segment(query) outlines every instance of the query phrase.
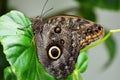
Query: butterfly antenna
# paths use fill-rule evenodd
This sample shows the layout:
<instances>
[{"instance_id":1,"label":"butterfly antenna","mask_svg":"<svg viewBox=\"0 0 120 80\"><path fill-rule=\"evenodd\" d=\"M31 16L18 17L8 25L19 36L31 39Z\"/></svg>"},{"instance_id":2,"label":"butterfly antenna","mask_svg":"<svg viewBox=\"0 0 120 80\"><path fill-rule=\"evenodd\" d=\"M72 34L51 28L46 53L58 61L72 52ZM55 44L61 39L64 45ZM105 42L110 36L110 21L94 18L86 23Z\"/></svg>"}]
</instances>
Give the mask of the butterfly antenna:
<instances>
[{"instance_id":1,"label":"butterfly antenna","mask_svg":"<svg viewBox=\"0 0 120 80\"><path fill-rule=\"evenodd\" d=\"M48 0L46 0L46 1L43 7L41 14L40 18L41 16L41 20L42 19L44 12L44 10L47 4Z\"/></svg>"},{"instance_id":2,"label":"butterfly antenna","mask_svg":"<svg viewBox=\"0 0 120 80\"><path fill-rule=\"evenodd\" d=\"M53 9L54 8L51 8L49 9L43 13L42 17L47 14L47 13Z\"/></svg>"}]
</instances>

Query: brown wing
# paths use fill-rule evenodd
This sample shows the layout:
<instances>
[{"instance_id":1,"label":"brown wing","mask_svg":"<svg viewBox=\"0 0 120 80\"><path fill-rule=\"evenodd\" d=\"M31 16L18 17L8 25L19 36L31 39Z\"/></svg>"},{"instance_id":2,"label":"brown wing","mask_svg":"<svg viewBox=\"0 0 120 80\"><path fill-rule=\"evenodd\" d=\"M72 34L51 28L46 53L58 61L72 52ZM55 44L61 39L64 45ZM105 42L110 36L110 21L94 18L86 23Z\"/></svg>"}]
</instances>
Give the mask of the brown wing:
<instances>
[{"instance_id":1,"label":"brown wing","mask_svg":"<svg viewBox=\"0 0 120 80\"><path fill-rule=\"evenodd\" d=\"M67 15L63 15L65 16L55 16L48 19L44 21L44 23L48 23L51 24L49 23L53 24L55 23L61 25L66 25L66 27L69 27L72 31L72 32L77 38L78 40L79 38L79 42L81 46L81 49L93 42L97 40L103 36L104 32L104 30L102 26L91 21L81 18L77 16Z\"/></svg>"},{"instance_id":2,"label":"brown wing","mask_svg":"<svg viewBox=\"0 0 120 80\"><path fill-rule=\"evenodd\" d=\"M99 25L90 21L80 18L76 16L55 16L41 22L41 20L40 19L36 20L33 24L34 29L35 33L35 38L37 50L39 61L44 67L46 71L58 79L62 78L66 78L67 76L73 72L75 65L76 62L80 51L80 49L84 48L85 46L98 39L103 35L103 28ZM56 57L53 57L57 55L52 56L52 54L51 54L52 52L56 54L58 52L60 52L60 56ZM60 49L57 51L55 50ZM54 49L53 51L51 50ZM37 34L36 32L37 30ZM52 57L51 59L51 55Z\"/></svg>"}]
</instances>

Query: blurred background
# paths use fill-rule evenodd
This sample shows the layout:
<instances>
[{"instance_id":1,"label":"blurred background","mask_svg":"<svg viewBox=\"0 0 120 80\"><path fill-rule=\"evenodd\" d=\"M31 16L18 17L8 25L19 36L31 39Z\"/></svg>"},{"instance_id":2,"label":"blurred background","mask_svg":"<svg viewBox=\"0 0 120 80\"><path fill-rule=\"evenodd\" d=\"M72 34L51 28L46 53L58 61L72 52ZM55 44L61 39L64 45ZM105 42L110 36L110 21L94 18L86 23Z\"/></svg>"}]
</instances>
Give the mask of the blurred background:
<instances>
[{"instance_id":1,"label":"blurred background","mask_svg":"<svg viewBox=\"0 0 120 80\"><path fill-rule=\"evenodd\" d=\"M42 18L45 18L56 15L63 14L78 15L90 20L95 21L100 24L107 30L116 29L120 29L120 0L48 0L47 4L44 10L45 11L50 10L48 9L53 8L52 10L45 14L46 15ZM120 40L120 33L114 33L110 39L108 41L88 50L88 55L89 63L86 72L82 73L83 80L120 80ZM25 14L27 16L31 18L33 18L36 16L40 16L44 5L45 5L46 0L0 0L0 15L2 15L7 12L14 9L14 10L18 10ZM7 62L1 62L0 63L0 75L2 75L2 68L3 68L8 65ZM0 59L3 59L1 58L5 56L1 54L0 54ZM0 49L2 49L1 47ZM4 63L4 65L2 64ZM1 80L2 78L0 79Z\"/></svg>"}]
</instances>

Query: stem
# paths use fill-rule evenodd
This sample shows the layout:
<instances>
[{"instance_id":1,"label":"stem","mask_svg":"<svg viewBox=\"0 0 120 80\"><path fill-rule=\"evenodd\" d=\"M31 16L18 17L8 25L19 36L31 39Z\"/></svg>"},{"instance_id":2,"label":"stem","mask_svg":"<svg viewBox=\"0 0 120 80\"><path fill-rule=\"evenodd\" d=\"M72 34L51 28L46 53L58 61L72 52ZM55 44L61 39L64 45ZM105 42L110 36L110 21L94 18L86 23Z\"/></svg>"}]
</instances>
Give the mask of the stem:
<instances>
[{"instance_id":1,"label":"stem","mask_svg":"<svg viewBox=\"0 0 120 80\"><path fill-rule=\"evenodd\" d=\"M87 46L87 47L84 48L80 51L81 53L93 47L97 46L97 45L102 43L110 37L112 33L115 33L120 32L120 29L116 29L114 30L110 30L108 34L103 38L100 40L92 44Z\"/></svg>"}]
</instances>

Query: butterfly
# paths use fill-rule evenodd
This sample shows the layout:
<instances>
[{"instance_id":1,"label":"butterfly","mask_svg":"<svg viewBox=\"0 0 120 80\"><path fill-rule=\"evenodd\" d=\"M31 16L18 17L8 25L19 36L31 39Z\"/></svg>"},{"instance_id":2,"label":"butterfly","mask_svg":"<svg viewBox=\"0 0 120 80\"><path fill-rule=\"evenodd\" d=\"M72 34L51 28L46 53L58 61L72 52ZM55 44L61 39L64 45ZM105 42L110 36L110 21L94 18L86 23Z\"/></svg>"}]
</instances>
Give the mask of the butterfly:
<instances>
[{"instance_id":1,"label":"butterfly","mask_svg":"<svg viewBox=\"0 0 120 80\"><path fill-rule=\"evenodd\" d=\"M104 32L104 30L102 26L91 21L81 18L77 16L69 15L62 15L58 16L54 16L45 20L42 21L39 16L32 20L33 26L32 24L34 34L35 36L36 49L37 51L39 61L43 66L48 73L52 75L56 78L58 79L62 78L66 78L68 75L72 73L75 67L75 64L77 60L80 50L82 49L91 43L97 40L103 36Z\"/></svg>"}]
</instances>

